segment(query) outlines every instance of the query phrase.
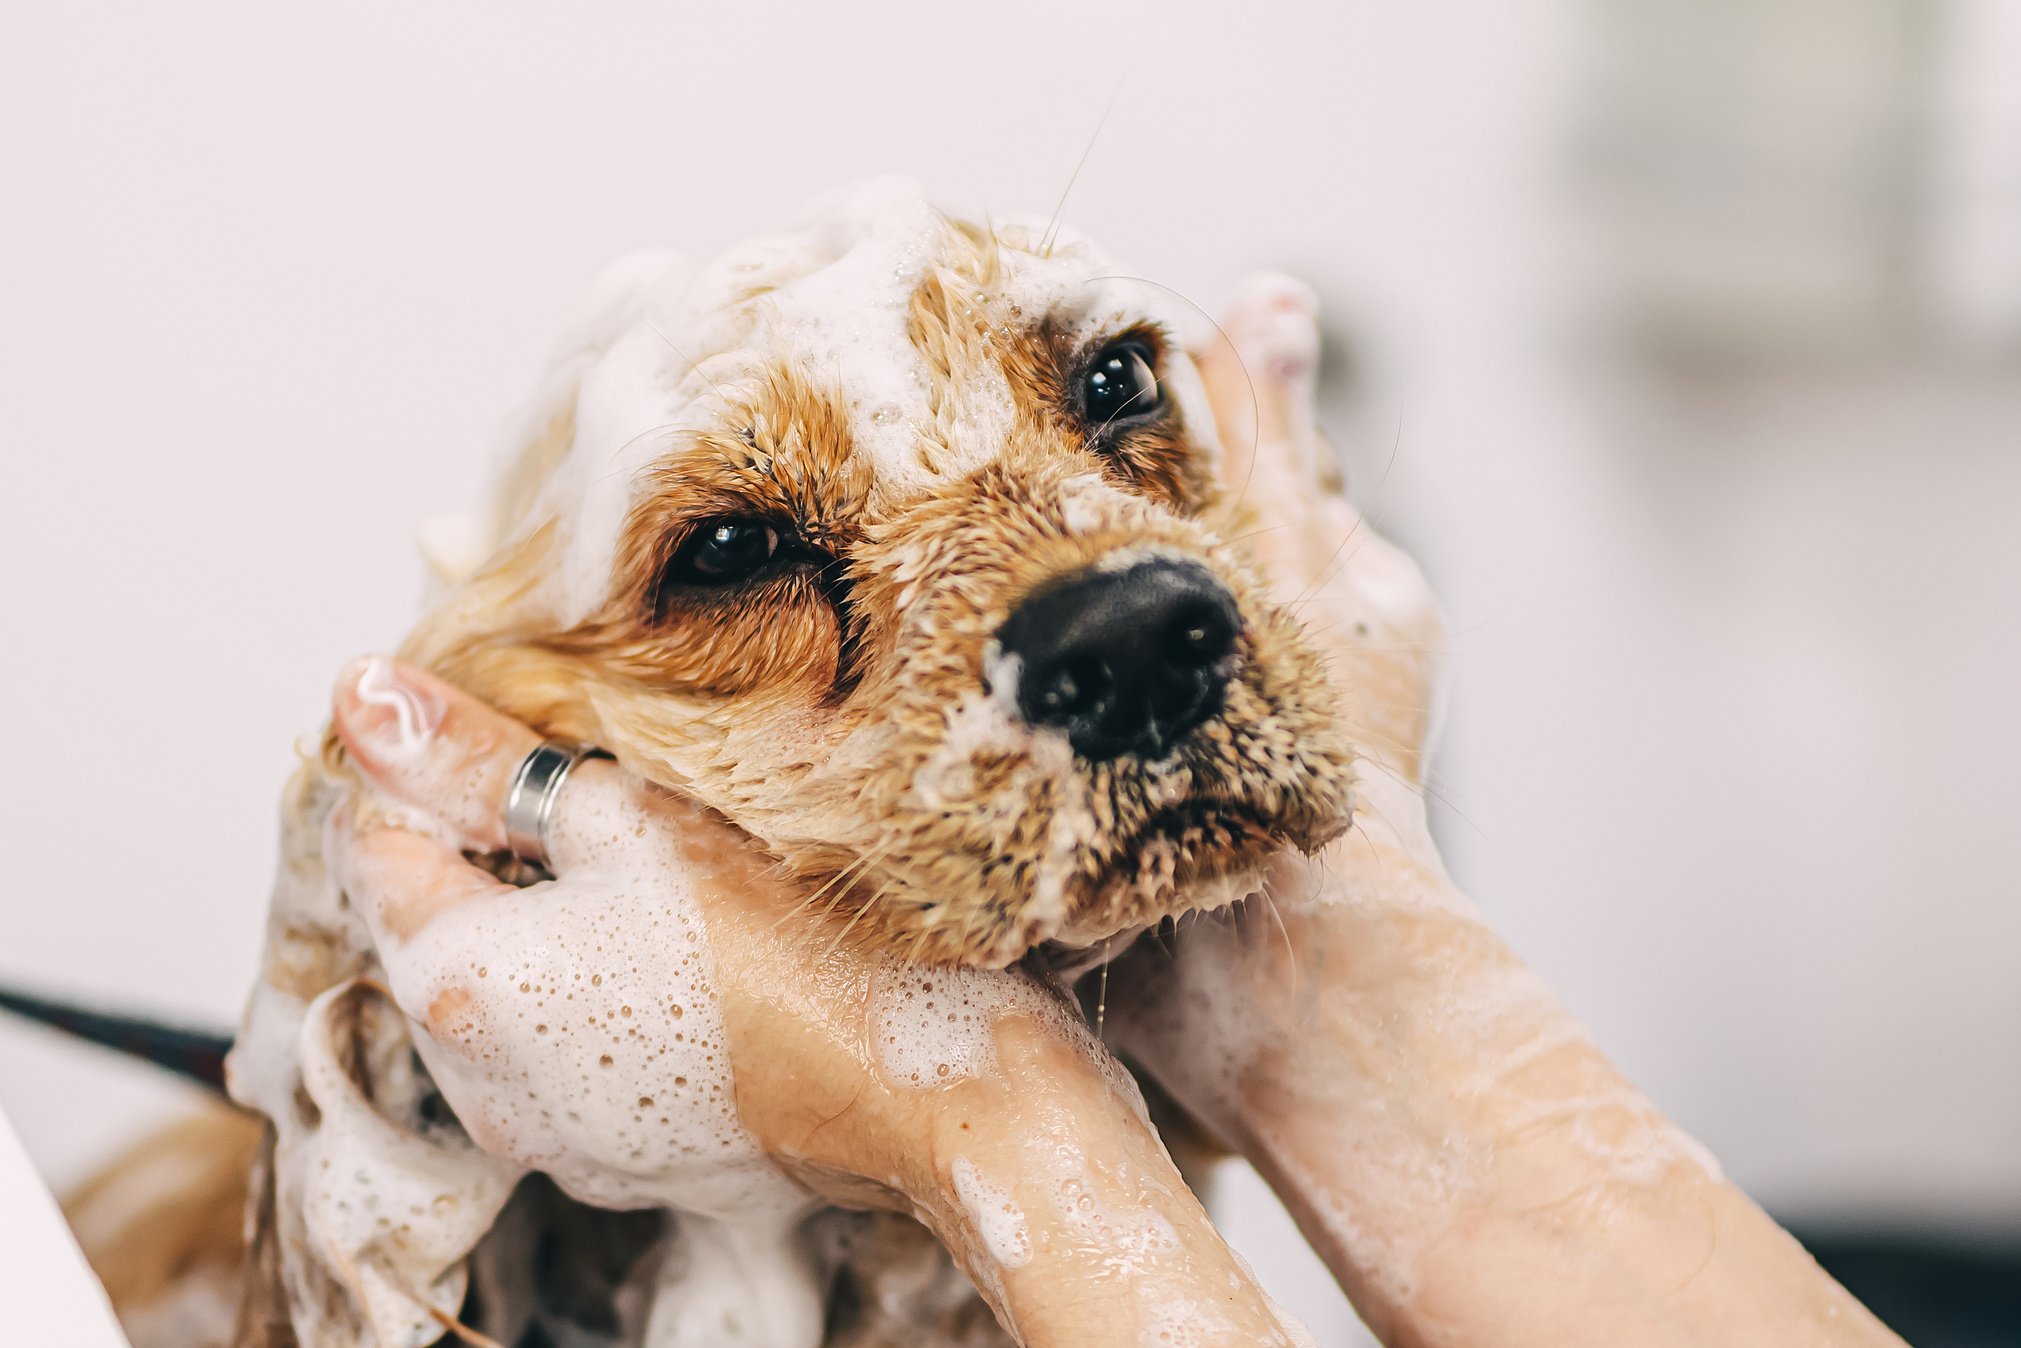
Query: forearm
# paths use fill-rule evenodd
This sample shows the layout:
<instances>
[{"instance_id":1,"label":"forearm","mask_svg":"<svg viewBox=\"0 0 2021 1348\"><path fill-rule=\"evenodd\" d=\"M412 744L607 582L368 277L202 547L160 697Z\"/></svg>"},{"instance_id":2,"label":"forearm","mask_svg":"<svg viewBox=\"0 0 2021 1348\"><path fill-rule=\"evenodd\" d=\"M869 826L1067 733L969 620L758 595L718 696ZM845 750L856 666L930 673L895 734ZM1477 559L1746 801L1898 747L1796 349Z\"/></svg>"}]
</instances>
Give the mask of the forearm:
<instances>
[{"instance_id":1,"label":"forearm","mask_svg":"<svg viewBox=\"0 0 2021 1348\"><path fill-rule=\"evenodd\" d=\"M1223 1117L1235 1140L1285 1197L1302 1227L1388 1342L1400 1345L1760 1344L1786 1347L1895 1341L1582 1039L1541 1026L1532 1056L1512 1046L1505 1075L1488 1081L1450 1054L1442 1026L1392 1026L1380 1034L1330 1018L1316 1025L1302 1061L1258 1072ZM1395 1098L1377 1105L1355 1092L1312 1089L1312 1083L1366 1077L1380 1069Z\"/></svg>"},{"instance_id":2,"label":"forearm","mask_svg":"<svg viewBox=\"0 0 2021 1348\"><path fill-rule=\"evenodd\" d=\"M1119 1028L1148 1069L1263 1170L1374 1328L1395 1345L1884 1344L1897 1342L1618 1073L1543 986L1476 915L1439 867L1410 792L1375 787L1361 826L1313 866L1287 862L1272 879L1274 911L1205 930L1164 977L1221 988L1214 1023L1171 1026L1172 996L1141 1012L1126 1006Z\"/></svg>"},{"instance_id":3,"label":"forearm","mask_svg":"<svg viewBox=\"0 0 2021 1348\"><path fill-rule=\"evenodd\" d=\"M1230 1347L1295 1343L1267 1300L1219 1236L1144 1119L1134 1086L1095 1071L1034 1026L1005 1025L1000 1075L987 1089L950 1096L934 1149L929 1221L1006 1314L1023 1344L1038 1346L1183 1342Z\"/></svg>"},{"instance_id":4,"label":"forearm","mask_svg":"<svg viewBox=\"0 0 2021 1348\"><path fill-rule=\"evenodd\" d=\"M990 1007L977 991L1002 988L1005 977L946 970L873 980L863 988L865 1043L830 1045L830 1059L861 1055L863 1074L830 1094L766 1080L765 1069L739 1075L744 1116L777 1155L833 1201L906 1209L932 1228L1026 1348L1161 1342L1160 1331L1186 1331L1189 1342L1228 1348L1299 1343L1209 1222L1142 1113L1141 1099L1126 1073L1083 1032L1062 1030L1069 1013L1035 985L1020 984ZM943 1025L888 1015L892 1001L912 990L908 1005ZM791 1022L823 1036L843 1021L794 1017ZM766 1035L776 1048L781 1024L775 1013ZM944 1028L949 1014L960 1014L960 1030ZM831 1009L839 998L831 985L822 996ZM882 1176L873 1189L853 1177Z\"/></svg>"}]
</instances>

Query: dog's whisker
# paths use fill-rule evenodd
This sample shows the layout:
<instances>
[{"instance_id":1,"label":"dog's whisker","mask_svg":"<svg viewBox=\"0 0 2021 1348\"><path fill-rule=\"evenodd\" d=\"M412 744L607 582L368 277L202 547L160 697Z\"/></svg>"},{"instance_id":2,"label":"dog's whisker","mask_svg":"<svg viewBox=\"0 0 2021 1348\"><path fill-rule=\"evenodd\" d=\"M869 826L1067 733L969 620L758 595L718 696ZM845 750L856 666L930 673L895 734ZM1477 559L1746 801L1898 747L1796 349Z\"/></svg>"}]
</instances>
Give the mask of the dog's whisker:
<instances>
[{"instance_id":1,"label":"dog's whisker","mask_svg":"<svg viewBox=\"0 0 2021 1348\"><path fill-rule=\"evenodd\" d=\"M917 967L923 960L924 953L932 935L931 929L922 927L915 932L903 961L907 968Z\"/></svg>"},{"instance_id":2,"label":"dog's whisker","mask_svg":"<svg viewBox=\"0 0 2021 1348\"><path fill-rule=\"evenodd\" d=\"M1130 405L1142 397L1156 393L1157 389L1155 383L1151 388L1138 390L1109 416L1101 424L1095 431L1095 439L1104 435L1117 419L1126 413Z\"/></svg>"},{"instance_id":3,"label":"dog's whisker","mask_svg":"<svg viewBox=\"0 0 2021 1348\"><path fill-rule=\"evenodd\" d=\"M1051 258L1066 203L1102 133L1127 81L1130 71L1126 68L1105 106L1062 191L1039 243L1038 253L1041 258Z\"/></svg>"},{"instance_id":4,"label":"dog's whisker","mask_svg":"<svg viewBox=\"0 0 2021 1348\"><path fill-rule=\"evenodd\" d=\"M1432 640L1416 642L1369 642L1357 639L1350 643L1352 651L1357 654L1399 654L1426 653L1442 656L1457 656L1465 653L1462 648L1449 645L1443 640ZM1341 634L1348 621L1345 617L1328 616L1318 620L1308 619L1301 620L1301 629L1309 638L1333 637ZM1359 626L1366 626L1360 620L1356 620Z\"/></svg>"},{"instance_id":5,"label":"dog's whisker","mask_svg":"<svg viewBox=\"0 0 2021 1348\"><path fill-rule=\"evenodd\" d=\"M1363 544L1356 539L1368 521L1367 515L1358 515L1355 522L1317 570L1315 576L1300 593L1285 605L1286 612L1295 618L1299 616L1304 606L1321 593L1350 565ZM1354 543L1354 551L1346 551L1350 543Z\"/></svg>"},{"instance_id":6,"label":"dog's whisker","mask_svg":"<svg viewBox=\"0 0 2021 1348\"><path fill-rule=\"evenodd\" d=\"M779 918L774 924L775 931L808 912L826 895L836 888L853 867L858 866L863 859L859 858L852 861L794 904L790 910ZM835 903L839 898L839 893L824 910L824 915L832 913Z\"/></svg>"},{"instance_id":7,"label":"dog's whisker","mask_svg":"<svg viewBox=\"0 0 2021 1348\"><path fill-rule=\"evenodd\" d=\"M1281 522L1276 524L1264 525L1237 535L1230 536L1223 541L1232 546L1237 546L1252 540L1288 528L1288 524Z\"/></svg>"},{"instance_id":8,"label":"dog's whisker","mask_svg":"<svg viewBox=\"0 0 2021 1348\"><path fill-rule=\"evenodd\" d=\"M873 866L891 856L899 844L895 841L882 848L874 848L860 855L845 865L797 904L775 924L775 930L809 910L826 895L829 903L823 910L824 916L831 916L847 892L848 886Z\"/></svg>"},{"instance_id":9,"label":"dog's whisker","mask_svg":"<svg viewBox=\"0 0 2021 1348\"><path fill-rule=\"evenodd\" d=\"M1380 821L1390 833L1404 848L1411 862L1415 865L1436 868L1438 863L1436 856L1428 860L1417 853L1412 836L1409 832L1399 828L1381 809L1370 802L1362 801L1360 808Z\"/></svg>"},{"instance_id":10,"label":"dog's whisker","mask_svg":"<svg viewBox=\"0 0 2021 1348\"><path fill-rule=\"evenodd\" d=\"M668 423L640 432L612 449L608 458L613 461L619 461L618 465L599 475L594 481L601 483L637 473L637 469L626 461L635 447L656 436L664 435L670 440L682 430L677 424Z\"/></svg>"},{"instance_id":11,"label":"dog's whisker","mask_svg":"<svg viewBox=\"0 0 2021 1348\"><path fill-rule=\"evenodd\" d=\"M1371 862L1380 868L1382 864L1382 855L1361 820L1357 818L1350 826L1349 831L1359 836L1369 852Z\"/></svg>"},{"instance_id":12,"label":"dog's whisker","mask_svg":"<svg viewBox=\"0 0 2021 1348\"><path fill-rule=\"evenodd\" d=\"M1293 941L1267 883L1257 891L1283 939L1290 971L1289 988L1290 996L1295 1002L1298 993L1299 963Z\"/></svg>"},{"instance_id":13,"label":"dog's whisker","mask_svg":"<svg viewBox=\"0 0 2021 1348\"><path fill-rule=\"evenodd\" d=\"M1095 1026L1094 1031L1097 1041L1105 1043L1104 1034L1110 972L1113 958L1104 958L1100 967Z\"/></svg>"},{"instance_id":14,"label":"dog's whisker","mask_svg":"<svg viewBox=\"0 0 2021 1348\"><path fill-rule=\"evenodd\" d=\"M1443 806L1485 841L1489 836L1486 831L1466 814L1442 789L1432 784L1430 780L1413 780L1383 760L1372 757L1363 757L1360 761L1383 773L1407 788L1421 792ZM1407 746L1393 745L1388 747L1401 749Z\"/></svg>"},{"instance_id":15,"label":"dog's whisker","mask_svg":"<svg viewBox=\"0 0 2021 1348\"><path fill-rule=\"evenodd\" d=\"M657 336L684 362L689 370L700 375L726 404L732 402L728 394L718 382L714 380L702 366L685 352L655 324L648 320L641 320L645 326Z\"/></svg>"},{"instance_id":16,"label":"dog's whisker","mask_svg":"<svg viewBox=\"0 0 2021 1348\"><path fill-rule=\"evenodd\" d=\"M823 957L824 963L842 949L850 934L875 903L888 896L888 891L882 890L868 900L859 905L830 945Z\"/></svg>"},{"instance_id":17,"label":"dog's whisker","mask_svg":"<svg viewBox=\"0 0 2021 1348\"><path fill-rule=\"evenodd\" d=\"M1378 483L1369 509L1357 512L1355 521L1326 563L1322 565L1318 577L1295 599L1286 607L1295 617L1307 602L1333 581L1339 573L1333 569L1335 560L1340 562L1339 570L1343 571L1359 551L1361 544L1356 544L1355 551L1341 559L1340 552L1366 528L1371 534L1385 517L1394 499L1386 497L1387 485L1399 458L1403 423L1403 411L1399 404L1397 424L1389 457Z\"/></svg>"}]
</instances>

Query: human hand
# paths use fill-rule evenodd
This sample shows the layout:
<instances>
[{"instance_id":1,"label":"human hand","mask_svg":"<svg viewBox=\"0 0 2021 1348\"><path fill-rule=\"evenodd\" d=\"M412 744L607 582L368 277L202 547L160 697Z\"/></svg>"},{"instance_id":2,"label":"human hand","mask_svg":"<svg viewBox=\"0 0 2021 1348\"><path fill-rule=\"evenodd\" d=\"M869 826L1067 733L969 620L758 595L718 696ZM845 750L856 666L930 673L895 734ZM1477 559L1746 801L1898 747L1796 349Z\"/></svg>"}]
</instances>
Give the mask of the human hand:
<instances>
[{"instance_id":1,"label":"human hand","mask_svg":"<svg viewBox=\"0 0 2021 1348\"><path fill-rule=\"evenodd\" d=\"M1737 1190L1722 1181L1714 1162L1627 1082L1446 876L1427 828L1422 788L1442 620L1421 572L1347 505L1312 413L1317 337L1311 293L1281 277L1256 284L1231 313L1222 343L1199 357L1223 438L1228 487L1250 514L1251 546L1330 657L1357 762L1355 829L1310 860L1284 856L1268 867L1261 896L1233 913L1195 919L1169 945L1141 946L1115 968L1109 998L1109 1037L1270 1180L1370 1325L1390 1344L1881 1343L1896 1341Z\"/></svg>"},{"instance_id":2,"label":"human hand","mask_svg":"<svg viewBox=\"0 0 2021 1348\"><path fill-rule=\"evenodd\" d=\"M715 1278L733 1282L762 1260L814 1199L911 1211L947 1244L1012 1332L1026 1345L1146 1342L1181 1324L1199 1344L1299 1344L1302 1332L1282 1321L1208 1222L1147 1122L1135 1086L1052 991L1020 971L924 970L861 944L721 819L594 760L578 765L561 794L550 840L557 879L516 889L468 863L462 854L502 849L501 805L513 771L537 742L534 734L416 669L376 660L349 670L335 695L334 727L367 786L335 819L332 844L341 883L370 926L391 987L438 1087L480 1147L552 1175L575 1196L608 1206L676 1206L720 1236ZM821 1309L810 1287L794 1298L756 1287L746 1298L781 1341L815 1342ZM705 1319L696 1305L678 1302L665 1315Z\"/></svg>"}]
</instances>

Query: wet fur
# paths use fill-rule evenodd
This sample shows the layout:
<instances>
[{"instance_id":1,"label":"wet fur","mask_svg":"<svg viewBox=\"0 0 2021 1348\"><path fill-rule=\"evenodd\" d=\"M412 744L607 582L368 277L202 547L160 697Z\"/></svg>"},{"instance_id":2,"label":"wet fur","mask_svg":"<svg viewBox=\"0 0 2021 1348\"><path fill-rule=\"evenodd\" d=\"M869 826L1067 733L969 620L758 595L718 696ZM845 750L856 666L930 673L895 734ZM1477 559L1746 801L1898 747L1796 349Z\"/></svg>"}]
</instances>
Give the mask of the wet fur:
<instances>
[{"instance_id":1,"label":"wet fur","mask_svg":"<svg viewBox=\"0 0 2021 1348\"><path fill-rule=\"evenodd\" d=\"M1311 848L1346 827L1348 748L1333 725L1324 666L1232 539L1254 526L1218 483L1212 427L1189 424L1179 409L1117 442L1098 445L1073 404L1072 381L1096 335L1024 302L1006 280L1041 249L1038 229L988 229L944 219L937 258L910 295L905 329L930 390L910 486L885 482L852 442L847 390L763 349L763 305L785 275L756 280L721 316L722 349L689 351L714 416L675 436L635 484L602 599L586 613L565 616L553 583L568 541L550 511L576 435L575 383L565 375L498 486L491 558L442 597L402 652L548 735L607 746L634 772L702 799L752 833L828 904L852 909L857 932L929 961L1001 965L1047 939L1082 945L1242 893L1255 862L1286 845ZM1008 690L991 684L994 632L1021 597L1066 572L1148 555L1187 559L1208 566L1234 594L1245 622L1225 708L1163 764L1078 762L1057 732L1034 732L1008 713ZM173 1279L132 1271L194 1266L178 1252L198 1248L208 1273L245 1284L236 1343L261 1348L292 1342L291 1318L340 1294L319 1275L283 1280L284 1250L301 1235L273 1199L272 1144L241 1128L218 1144L228 1164L167 1218L87 1241L131 1324ZM999 1345L1008 1341L931 1236L902 1217L835 1212L819 1217L835 1266L831 1345ZM730 597L666 593L660 572L689 529L707 517L749 512L782 519L829 558ZM372 968L353 919L341 913L285 912L277 900L264 979L281 996L299 1001ZM321 870L319 824L345 766L329 751L297 776L285 805L283 876L306 883ZM970 392L985 375L1011 388L1016 413L1000 444L963 443ZM241 1279L223 1226L254 1173L250 1269ZM1184 359L1169 333L1145 320L1130 327L1174 372ZM480 1291L488 1263L517 1238L502 1227L472 1258Z\"/></svg>"},{"instance_id":2,"label":"wet fur","mask_svg":"<svg viewBox=\"0 0 2021 1348\"><path fill-rule=\"evenodd\" d=\"M1201 904L1220 904L1262 856L1287 845L1311 849L1347 824L1347 747L1336 730L1322 663L1234 545L1238 511L1221 497L1211 428L1189 426L1176 406L1147 427L1098 445L1072 403L1075 375L1097 340L1006 294L1006 255L1034 245L946 219L938 262L912 292L907 332L929 384L930 417L915 447L925 484L889 484L852 444L847 391L762 352L765 286L733 303L721 329L758 345L761 364L741 378L708 379L714 426L681 432L638 481L602 604L578 620L558 616L547 580L560 548L543 485L568 452L570 413L559 408L507 481L500 551L414 631L404 653L551 736L603 745L641 775L700 798L757 837L792 870L858 912L858 930L926 961L1003 965L1048 938L1083 944ZM1060 734L1022 726L985 673L994 634L1019 599L1051 579L1088 567L1153 556L1203 562L1235 595L1245 622L1225 709L1162 763L1076 761ZM660 573L695 524L725 514L778 518L825 558L728 593L668 593ZM985 371L1009 386L1017 409L1008 435L981 450L962 442L966 396ZM1167 370L1186 359L1153 324L1128 329L1153 344ZM683 350L700 367L736 353Z\"/></svg>"}]
</instances>

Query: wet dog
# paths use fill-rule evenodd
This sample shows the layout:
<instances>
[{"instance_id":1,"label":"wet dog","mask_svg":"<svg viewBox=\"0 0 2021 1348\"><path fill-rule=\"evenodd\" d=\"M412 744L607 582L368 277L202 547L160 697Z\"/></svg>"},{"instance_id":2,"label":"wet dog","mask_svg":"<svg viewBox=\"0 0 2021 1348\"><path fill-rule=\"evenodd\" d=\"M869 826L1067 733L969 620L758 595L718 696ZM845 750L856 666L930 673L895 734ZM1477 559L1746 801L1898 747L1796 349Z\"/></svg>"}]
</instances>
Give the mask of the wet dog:
<instances>
[{"instance_id":1,"label":"wet dog","mask_svg":"<svg viewBox=\"0 0 2021 1348\"><path fill-rule=\"evenodd\" d=\"M876 183L818 207L805 229L748 243L698 271L666 258L637 259L614 275L577 348L564 357L534 442L508 476L488 561L419 626L405 653L549 735L608 747L635 773L703 799L860 917L859 929L929 962L1001 965L1049 939L1077 946L1237 893L1258 859L1287 846L1308 850L1347 826L1347 761L1320 661L1231 542L1249 505L1217 479L1215 430L1167 293L1120 275L1088 242L1038 224L985 226L942 215L905 184Z\"/></svg>"},{"instance_id":2,"label":"wet dog","mask_svg":"<svg viewBox=\"0 0 2021 1348\"><path fill-rule=\"evenodd\" d=\"M1321 659L1242 552L1261 503L1219 478L1216 428L1183 336L1191 316L1165 291L1122 275L1089 242L1045 222L974 223L940 212L908 185L882 182L825 201L795 230L749 242L705 266L644 254L615 269L563 350L488 516L457 556L441 558L448 584L401 652L552 737L604 747L636 774L705 802L756 838L856 935L923 962L1002 966L1040 945L1073 952L1248 892L1267 856L1316 847L1348 826L1350 758ZM471 1208L430 1235L417 1292L388 1288L385 1269L332 1240L315 1189L338 1132L383 1130L392 1168L483 1170L414 1061L401 1024L361 992L377 971L370 942L321 859L322 826L345 786L335 752L305 766L290 789L265 968L234 1052L232 1092L273 1122L253 1196L259 1221L240 1342L280 1325L305 1343L359 1342L414 1309L412 1342L476 1280L497 1298L551 1232L574 1223L589 1232L535 1272L597 1285L578 1332L625 1342L612 1299L651 1238L545 1191ZM925 1231L898 1217L832 1213L813 1222L856 1301L831 1323L831 1342L1000 1342L990 1318Z\"/></svg>"}]
</instances>

